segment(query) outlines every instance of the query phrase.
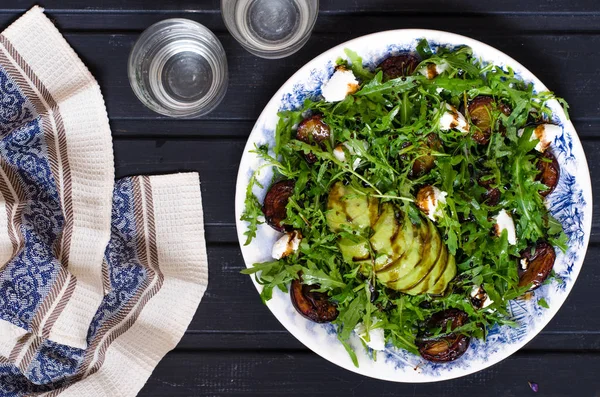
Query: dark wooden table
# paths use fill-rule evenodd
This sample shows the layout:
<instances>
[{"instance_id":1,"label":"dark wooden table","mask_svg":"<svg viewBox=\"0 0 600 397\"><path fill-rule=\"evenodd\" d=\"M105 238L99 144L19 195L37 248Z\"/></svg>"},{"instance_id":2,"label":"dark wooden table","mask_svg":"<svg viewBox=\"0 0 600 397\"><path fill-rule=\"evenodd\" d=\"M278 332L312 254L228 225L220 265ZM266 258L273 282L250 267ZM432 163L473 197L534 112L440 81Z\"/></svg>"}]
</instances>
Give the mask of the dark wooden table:
<instances>
[{"instance_id":1,"label":"dark wooden table","mask_svg":"<svg viewBox=\"0 0 600 397\"><path fill-rule=\"evenodd\" d=\"M477 395L522 396L535 395L527 381L539 383L539 396L600 396L600 211L595 207L591 241L583 270L567 302L547 328L521 351L497 365L462 379L426 385L398 384L374 380L342 370L311 352L290 335L261 303L250 278L239 273L244 265L236 238L234 212L235 179L243 146L260 111L283 82L307 61L331 47L352 38L382 30L402 28L424 28L445 30L473 37L495 47L520 61L547 85L570 103L572 117L587 154L595 193L600 191L600 2L596 0L322 0L321 10L312 38L300 52L283 60L266 60L250 55L226 32L216 0L0 0L0 25L4 27L36 2L44 7L99 81L106 100L113 133L117 176L190 170L200 171L205 212L210 274L209 287L191 325L178 347L161 362L140 395L145 396L223 396L244 395L267 396L470 396ZM157 21L176 16L199 21L217 34L228 54L230 81L227 97L215 111L202 119L180 121L162 117L146 109L133 95L127 79L127 55L140 32Z\"/></svg>"}]
</instances>

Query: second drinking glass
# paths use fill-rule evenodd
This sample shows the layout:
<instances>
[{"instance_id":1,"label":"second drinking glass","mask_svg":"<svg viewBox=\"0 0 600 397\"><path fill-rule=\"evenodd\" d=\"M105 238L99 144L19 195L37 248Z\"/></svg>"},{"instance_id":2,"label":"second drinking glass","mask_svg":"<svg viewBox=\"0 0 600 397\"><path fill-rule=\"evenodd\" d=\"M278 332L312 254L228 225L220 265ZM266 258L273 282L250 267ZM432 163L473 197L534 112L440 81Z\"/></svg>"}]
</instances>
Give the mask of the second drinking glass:
<instances>
[{"instance_id":1,"label":"second drinking glass","mask_svg":"<svg viewBox=\"0 0 600 397\"><path fill-rule=\"evenodd\" d=\"M225 24L232 35L244 48L253 54L265 58L281 58L292 54L300 49L308 40L318 15L318 0L221 0L221 9Z\"/></svg>"}]
</instances>

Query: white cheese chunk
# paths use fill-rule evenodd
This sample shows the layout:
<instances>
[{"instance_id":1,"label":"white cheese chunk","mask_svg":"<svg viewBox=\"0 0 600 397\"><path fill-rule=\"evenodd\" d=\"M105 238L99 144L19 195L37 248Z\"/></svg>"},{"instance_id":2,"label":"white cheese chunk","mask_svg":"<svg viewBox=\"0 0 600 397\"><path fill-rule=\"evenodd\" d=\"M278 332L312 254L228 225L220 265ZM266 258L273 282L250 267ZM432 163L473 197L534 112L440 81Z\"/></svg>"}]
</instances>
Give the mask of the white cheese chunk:
<instances>
[{"instance_id":1,"label":"white cheese chunk","mask_svg":"<svg viewBox=\"0 0 600 397\"><path fill-rule=\"evenodd\" d=\"M359 323L354 329L356 333L367 345L371 349L380 351L385 349L385 337L383 328L378 328L372 329L368 332L369 340L367 342L367 331L365 326L363 323ZM374 316L372 319L372 325L377 324L377 320Z\"/></svg>"},{"instance_id":2,"label":"white cheese chunk","mask_svg":"<svg viewBox=\"0 0 600 397\"><path fill-rule=\"evenodd\" d=\"M336 159L341 162L345 162L346 160L345 152L344 151L343 146L342 144L338 144L333 150L333 154Z\"/></svg>"},{"instance_id":3,"label":"white cheese chunk","mask_svg":"<svg viewBox=\"0 0 600 397\"><path fill-rule=\"evenodd\" d=\"M450 105L446 103L445 106L444 112L440 119L439 124L439 129L443 131L447 131L453 129L466 133L470 132L469 131L469 127L467 122L465 118L457 109Z\"/></svg>"},{"instance_id":4,"label":"white cheese chunk","mask_svg":"<svg viewBox=\"0 0 600 397\"><path fill-rule=\"evenodd\" d=\"M522 258L520 261L521 269L523 270L527 270L529 264L527 259L526 258Z\"/></svg>"},{"instance_id":5,"label":"white cheese chunk","mask_svg":"<svg viewBox=\"0 0 600 397\"><path fill-rule=\"evenodd\" d=\"M344 147L351 155L355 155L356 153L353 147L346 142L343 143L338 145L333 149L333 154L336 159L341 162L346 162L346 157ZM356 157L352 165L354 171L356 170L362 161L361 157ZM360 140L356 142L360 142L366 151L369 147L368 142Z\"/></svg>"},{"instance_id":6,"label":"white cheese chunk","mask_svg":"<svg viewBox=\"0 0 600 397\"><path fill-rule=\"evenodd\" d=\"M359 89L359 84L353 72L342 67L338 67L330 79L330 80L323 84L321 88L321 92L324 98L328 102L335 102L344 100L346 96L355 92Z\"/></svg>"},{"instance_id":7,"label":"white cheese chunk","mask_svg":"<svg viewBox=\"0 0 600 397\"><path fill-rule=\"evenodd\" d=\"M471 297L483 302L479 308L483 309L491 305L494 301L490 299L486 292L485 291L482 286L474 286L471 292Z\"/></svg>"},{"instance_id":8,"label":"white cheese chunk","mask_svg":"<svg viewBox=\"0 0 600 397\"><path fill-rule=\"evenodd\" d=\"M440 203L445 205L447 193L434 186L429 185L420 189L417 195L417 199L416 203L426 216L433 221L443 215L442 207Z\"/></svg>"},{"instance_id":9,"label":"white cheese chunk","mask_svg":"<svg viewBox=\"0 0 600 397\"><path fill-rule=\"evenodd\" d=\"M281 259L285 257L290 255L298 250L302 237L299 231L292 231L284 234L281 238L277 240L273 246L272 251L272 257L275 259Z\"/></svg>"},{"instance_id":10,"label":"white cheese chunk","mask_svg":"<svg viewBox=\"0 0 600 397\"><path fill-rule=\"evenodd\" d=\"M517 242L515 225L513 220L510 214L506 210L502 209L496 217L495 234L500 237L502 233L505 229L507 231L508 243L514 246Z\"/></svg>"},{"instance_id":11,"label":"white cheese chunk","mask_svg":"<svg viewBox=\"0 0 600 397\"><path fill-rule=\"evenodd\" d=\"M444 72L448 69L448 64L445 62L441 62L440 64L432 63L428 63L419 68L419 73L428 78L428 79L432 79L436 77Z\"/></svg>"},{"instance_id":12,"label":"white cheese chunk","mask_svg":"<svg viewBox=\"0 0 600 397\"><path fill-rule=\"evenodd\" d=\"M541 124L536 126L529 140L539 140L535 148L538 152L544 152L554 141L557 137L561 136L563 132L563 128L561 126L552 124ZM519 137L523 135L525 129L521 129L517 132Z\"/></svg>"}]
</instances>

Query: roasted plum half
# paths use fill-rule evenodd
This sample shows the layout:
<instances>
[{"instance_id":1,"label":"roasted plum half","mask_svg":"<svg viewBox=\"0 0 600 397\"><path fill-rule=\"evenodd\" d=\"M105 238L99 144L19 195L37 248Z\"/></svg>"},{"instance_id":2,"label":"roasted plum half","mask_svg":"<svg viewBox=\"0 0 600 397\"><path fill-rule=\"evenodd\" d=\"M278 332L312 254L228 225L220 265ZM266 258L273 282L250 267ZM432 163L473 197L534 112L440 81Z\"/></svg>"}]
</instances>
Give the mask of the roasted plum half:
<instances>
[{"instance_id":1,"label":"roasted plum half","mask_svg":"<svg viewBox=\"0 0 600 397\"><path fill-rule=\"evenodd\" d=\"M442 148L442 144L438 136L433 133L431 133L426 136L425 143L423 146L423 152L424 154L416 158L414 162L411 170L408 177L415 178L422 176L426 174L434 168L435 164L435 157L431 153L432 150L439 150Z\"/></svg>"},{"instance_id":2,"label":"roasted plum half","mask_svg":"<svg viewBox=\"0 0 600 397\"><path fill-rule=\"evenodd\" d=\"M297 127L296 135L296 139L305 143L313 145L313 144L322 145L322 143L330 137L330 128L322 119L322 117L319 113L303 120ZM306 160L309 164L313 164L317 161L317 157L312 153L308 153L304 155Z\"/></svg>"},{"instance_id":3,"label":"roasted plum half","mask_svg":"<svg viewBox=\"0 0 600 397\"><path fill-rule=\"evenodd\" d=\"M482 195L482 199L484 203L490 206L496 206L500 202L501 196L501 191L497 188L491 186L494 184L494 179L489 179L479 178L477 181L479 185L487 189L487 191Z\"/></svg>"},{"instance_id":4,"label":"roasted plum half","mask_svg":"<svg viewBox=\"0 0 600 397\"><path fill-rule=\"evenodd\" d=\"M531 286L530 290L533 290L537 288L547 279L553 268L556 257L556 254L554 248L546 242L539 242L533 247L529 247L521 253L521 258L518 265L519 283L519 287Z\"/></svg>"},{"instance_id":5,"label":"roasted plum half","mask_svg":"<svg viewBox=\"0 0 600 397\"><path fill-rule=\"evenodd\" d=\"M483 194L482 198L484 203L490 206L497 206L500 201L501 197L501 193L499 189L497 188L488 188L488 190Z\"/></svg>"},{"instance_id":6,"label":"roasted plum half","mask_svg":"<svg viewBox=\"0 0 600 397\"><path fill-rule=\"evenodd\" d=\"M315 322L320 323L330 322L336 319L339 313L335 304L331 301L326 293L312 291L318 289L320 285L304 285L301 279L292 280L290 293L292 303L296 310L304 317Z\"/></svg>"},{"instance_id":7,"label":"roasted plum half","mask_svg":"<svg viewBox=\"0 0 600 397\"><path fill-rule=\"evenodd\" d=\"M540 191L540 193L544 198L551 193L555 188L558 183L560 175L560 168L556 157L548 150L543 153L541 158L538 160L537 167L540 172L537 177L537 179L549 188L546 190Z\"/></svg>"},{"instance_id":8,"label":"roasted plum half","mask_svg":"<svg viewBox=\"0 0 600 397\"><path fill-rule=\"evenodd\" d=\"M382 70L385 79L388 80L411 75L419 64L420 62L416 56L412 54L402 54L394 56L390 56L380 63L378 67Z\"/></svg>"},{"instance_id":9,"label":"roasted plum half","mask_svg":"<svg viewBox=\"0 0 600 397\"><path fill-rule=\"evenodd\" d=\"M417 346L420 354L424 359L434 362L448 362L453 361L461 357L469 347L470 337L465 335L452 333L441 337L433 338L427 336L432 333L428 330L437 329L446 330L450 322L450 329L453 330L466 324L468 320L468 315L464 311L457 309L448 309L433 314L427 324L427 330L423 336L417 339Z\"/></svg>"},{"instance_id":10,"label":"roasted plum half","mask_svg":"<svg viewBox=\"0 0 600 397\"><path fill-rule=\"evenodd\" d=\"M265 197L262 209L267 223L276 230L280 232L285 232L286 228L282 223L287 216L287 212L286 208L289 198L293 193L295 182L292 180L283 180L273 184L269 189Z\"/></svg>"},{"instance_id":11,"label":"roasted plum half","mask_svg":"<svg viewBox=\"0 0 600 397\"><path fill-rule=\"evenodd\" d=\"M472 137L478 144L485 145L489 142L491 136L492 126L492 113L495 109L499 109L504 115L510 115L511 110L507 105L500 102L496 102L492 97L486 96L478 96L471 101L468 106L468 110L471 121L477 129L473 132Z\"/></svg>"}]
</instances>

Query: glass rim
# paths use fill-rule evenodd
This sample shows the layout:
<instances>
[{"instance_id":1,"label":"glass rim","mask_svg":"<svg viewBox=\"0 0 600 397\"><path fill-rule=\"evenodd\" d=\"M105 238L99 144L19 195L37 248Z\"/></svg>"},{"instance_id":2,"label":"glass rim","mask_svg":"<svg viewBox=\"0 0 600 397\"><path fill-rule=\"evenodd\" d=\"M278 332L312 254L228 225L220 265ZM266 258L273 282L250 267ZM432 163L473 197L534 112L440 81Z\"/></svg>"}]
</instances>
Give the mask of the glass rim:
<instances>
[{"instance_id":1,"label":"glass rim","mask_svg":"<svg viewBox=\"0 0 600 397\"><path fill-rule=\"evenodd\" d=\"M128 59L127 73L129 82L133 92L143 105L153 111L162 115L177 118L193 118L208 114L219 105L227 92L228 74L228 64L225 51L218 37L209 29L199 22L185 18L169 18L154 23L144 30L137 39L130 52ZM217 66L207 60L215 77L210 87L216 87L199 100L197 105L183 109L167 105L147 94L148 88L144 88L145 84L139 81L140 66L137 61L145 56L144 46L149 45L158 35L174 28L176 23L182 32L197 33L192 35L193 39L201 42L217 61ZM216 68L220 69L220 73L214 73Z\"/></svg>"},{"instance_id":2,"label":"glass rim","mask_svg":"<svg viewBox=\"0 0 600 397\"><path fill-rule=\"evenodd\" d=\"M231 0L220 0L221 10L221 16L228 31L243 48L254 55L267 59L280 59L292 55L303 47L310 38L319 15L319 0L314 0L317 11L311 14L311 18L307 26L307 34L297 41L285 47L272 50L266 50L260 49L253 45L242 35L238 31L237 26L228 22L224 12L224 4ZM309 0L301 0L305 2Z\"/></svg>"}]
</instances>

